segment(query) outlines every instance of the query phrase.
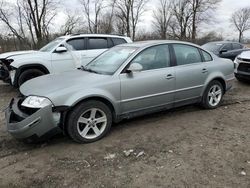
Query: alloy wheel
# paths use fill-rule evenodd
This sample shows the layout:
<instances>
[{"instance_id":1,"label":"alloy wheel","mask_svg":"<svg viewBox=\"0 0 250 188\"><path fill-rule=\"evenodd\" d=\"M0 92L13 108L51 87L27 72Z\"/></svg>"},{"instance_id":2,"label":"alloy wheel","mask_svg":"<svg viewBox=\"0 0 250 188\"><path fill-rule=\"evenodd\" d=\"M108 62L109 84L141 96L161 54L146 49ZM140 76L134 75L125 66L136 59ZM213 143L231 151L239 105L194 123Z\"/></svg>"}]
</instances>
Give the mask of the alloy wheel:
<instances>
[{"instance_id":1,"label":"alloy wheel","mask_svg":"<svg viewBox=\"0 0 250 188\"><path fill-rule=\"evenodd\" d=\"M208 103L213 107L217 106L220 102L222 98L222 90L220 86L218 85L213 85L210 89L208 93Z\"/></svg>"},{"instance_id":2,"label":"alloy wheel","mask_svg":"<svg viewBox=\"0 0 250 188\"><path fill-rule=\"evenodd\" d=\"M78 132L83 138L88 139L94 139L101 135L104 131L107 125L107 117L105 113L100 109L96 108L92 108L87 110L79 117L77 124L77 130Z\"/></svg>"}]
</instances>

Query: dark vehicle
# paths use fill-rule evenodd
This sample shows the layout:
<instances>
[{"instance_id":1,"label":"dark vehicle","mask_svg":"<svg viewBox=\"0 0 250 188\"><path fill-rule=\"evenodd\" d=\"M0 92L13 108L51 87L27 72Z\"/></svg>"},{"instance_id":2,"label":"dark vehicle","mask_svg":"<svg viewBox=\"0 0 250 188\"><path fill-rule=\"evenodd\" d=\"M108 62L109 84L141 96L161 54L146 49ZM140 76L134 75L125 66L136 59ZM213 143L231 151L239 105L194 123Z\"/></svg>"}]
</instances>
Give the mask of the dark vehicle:
<instances>
[{"instance_id":1,"label":"dark vehicle","mask_svg":"<svg viewBox=\"0 0 250 188\"><path fill-rule=\"evenodd\" d=\"M215 42L210 42L203 45L202 47L207 50L212 52L216 55L222 58L225 58L233 60L240 54L244 51L247 50L242 44L234 42L222 41L219 41Z\"/></svg>"}]
</instances>

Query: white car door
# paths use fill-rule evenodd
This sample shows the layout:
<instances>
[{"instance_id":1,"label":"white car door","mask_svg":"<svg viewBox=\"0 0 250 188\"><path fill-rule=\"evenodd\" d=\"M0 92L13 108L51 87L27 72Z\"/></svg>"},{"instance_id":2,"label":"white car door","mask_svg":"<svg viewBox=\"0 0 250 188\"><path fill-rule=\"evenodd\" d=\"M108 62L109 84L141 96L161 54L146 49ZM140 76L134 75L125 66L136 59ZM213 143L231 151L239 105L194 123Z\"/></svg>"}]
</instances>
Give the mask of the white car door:
<instances>
[{"instance_id":1,"label":"white car door","mask_svg":"<svg viewBox=\"0 0 250 188\"><path fill-rule=\"evenodd\" d=\"M52 53L51 60L52 64L53 72L58 73L56 72L61 72L75 69L80 67L81 65L81 54L85 49L85 43L84 38L75 38L67 40L66 45L62 44L61 46L65 46L67 49L67 51L65 52L61 52L59 53L55 51Z\"/></svg>"}]
</instances>

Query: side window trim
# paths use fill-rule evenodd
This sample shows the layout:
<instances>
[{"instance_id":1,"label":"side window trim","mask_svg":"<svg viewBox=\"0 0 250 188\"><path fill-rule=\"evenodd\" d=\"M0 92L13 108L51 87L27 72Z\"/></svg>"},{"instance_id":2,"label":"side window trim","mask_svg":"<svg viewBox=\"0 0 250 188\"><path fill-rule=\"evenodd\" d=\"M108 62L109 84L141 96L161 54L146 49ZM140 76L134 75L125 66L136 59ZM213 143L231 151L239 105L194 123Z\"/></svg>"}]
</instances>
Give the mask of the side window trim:
<instances>
[{"instance_id":1,"label":"side window trim","mask_svg":"<svg viewBox=\"0 0 250 188\"><path fill-rule=\"evenodd\" d=\"M205 62L205 59L203 54L200 48L198 48L199 53L201 57L202 62Z\"/></svg>"},{"instance_id":2,"label":"side window trim","mask_svg":"<svg viewBox=\"0 0 250 188\"><path fill-rule=\"evenodd\" d=\"M211 54L206 51L202 49L199 49L200 52L202 57L203 62L210 62L214 60ZM210 57L211 60L210 61L206 61L204 56L203 52L207 53Z\"/></svg>"}]
</instances>

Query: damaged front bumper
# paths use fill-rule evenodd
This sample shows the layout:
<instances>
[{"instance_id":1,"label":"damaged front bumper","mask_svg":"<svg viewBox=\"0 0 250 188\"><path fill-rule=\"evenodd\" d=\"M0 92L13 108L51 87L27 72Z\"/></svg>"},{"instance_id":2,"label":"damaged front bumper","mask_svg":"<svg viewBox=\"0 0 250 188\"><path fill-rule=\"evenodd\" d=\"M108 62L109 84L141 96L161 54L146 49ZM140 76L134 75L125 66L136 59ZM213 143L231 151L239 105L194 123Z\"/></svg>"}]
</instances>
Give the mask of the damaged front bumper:
<instances>
[{"instance_id":1,"label":"damaged front bumper","mask_svg":"<svg viewBox=\"0 0 250 188\"><path fill-rule=\"evenodd\" d=\"M59 128L60 118L60 113L53 113L52 110L52 105L50 105L40 109L35 109L25 108L21 106L22 99L12 99L9 106L5 111L5 113L7 124L7 129L10 134L14 137L18 139L21 139L31 141L43 140L45 138L50 137L56 134L62 130Z\"/></svg>"},{"instance_id":2,"label":"damaged front bumper","mask_svg":"<svg viewBox=\"0 0 250 188\"><path fill-rule=\"evenodd\" d=\"M7 66L0 60L0 80L3 80L5 82L9 82L10 80L9 70Z\"/></svg>"}]
</instances>

